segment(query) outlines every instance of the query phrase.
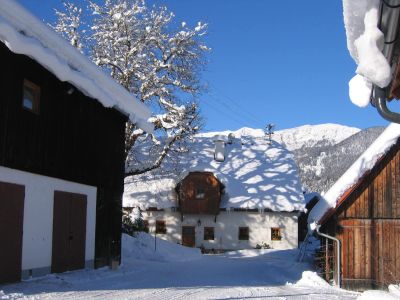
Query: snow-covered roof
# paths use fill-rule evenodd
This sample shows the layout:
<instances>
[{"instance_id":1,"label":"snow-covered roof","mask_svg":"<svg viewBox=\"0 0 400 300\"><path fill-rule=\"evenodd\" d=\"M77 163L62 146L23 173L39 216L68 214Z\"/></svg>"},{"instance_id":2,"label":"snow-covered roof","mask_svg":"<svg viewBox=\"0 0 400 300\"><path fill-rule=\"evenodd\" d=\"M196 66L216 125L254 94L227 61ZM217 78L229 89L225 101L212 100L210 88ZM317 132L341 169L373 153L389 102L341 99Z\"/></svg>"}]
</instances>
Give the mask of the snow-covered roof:
<instances>
[{"instance_id":1,"label":"snow-covered roof","mask_svg":"<svg viewBox=\"0 0 400 300\"><path fill-rule=\"evenodd\" d=\"M384 41L383 33L378 29L379 9L380 0L343 0L343 10L347 41L347 46L350 53L357 65L356 74L349 82L349 95L352 102L361 107L365 107L369 104L371 95L372 83L382 88L386 87L390 83L392 74L390 64L382 53L382 49Z\"/></svg>"},{"instance_id":2,"label":"snow-covered roof","mask_svg":"<svg viewBox=\"0 0 400 300\"><path fill-rule=\"evenodd\" d=\"M219 132L212 132L200 133L196 136L201 137L207 137L224 136L228 137L229 134L233 134L236 138L241 138L242 136L263 137L265 136L265 132L261 129L256 129L247 127L243 127L235 131L228 130Z\"/></svg>"},{"instance_id":3,"label":"snow-covered roof","mask_svg":"<svg viewBox=\"0 0 400 300\"><path fill-rule=\"evenodd\" d=\"M311 211L308 218L308 222L311 229L314 229L317 224L322 220L326 213L335 208L339 202L340 198L350 189L357 184L364 175L373 168L380 158L384 156L397 141L400 136L400 124L391 123L385 130L357 160L353 164L336 182L320 199L320 200Z\"/></svg>"},{"instance_id":4,"label":"snow-covered roof","mask_svg":"<svg viewBox=\"0 0 400 300\"><path fill-rule=\"evenodd\" d=\"M150 116L150 110L109 76L46 25L34 16L14 0L1 0L0 17L0 41L4 43L12 52L29 56L55 75L59 79L70 83L76 87L87 96L97 99L105 107L114 107L129 116L130 120L146 131L152 131L152 125L146 121Z\"/></svg>"},{"instance_id":5,"label":"snow-covered roof","mask_svg":"<svg viewBox=\"0 0 400 300\"><path fill-rule=\"evenodd\" d=\"M241 135L241 138L235 138L232 144L225 144L225 160L221 162L214 161L215 141L214 137L224 133L208 133L195 137L189 148L190 152L180 153L178 163L169 156L164 163L163 169L146 173L142 175L126 178L123 205L127 207L138 206L144 209L150 207L165 208L178 206L175 189L176 185L191 171L204 171L211 172L225 185L225 193L222 198L221 208L270 209L274 211L288 211L303 210L305 205L296 165L292 154L280 144L273 141L270 145L267 137L257 137ZM164 171L174 169L174 172Z\"/></svg>"}]
</instances>

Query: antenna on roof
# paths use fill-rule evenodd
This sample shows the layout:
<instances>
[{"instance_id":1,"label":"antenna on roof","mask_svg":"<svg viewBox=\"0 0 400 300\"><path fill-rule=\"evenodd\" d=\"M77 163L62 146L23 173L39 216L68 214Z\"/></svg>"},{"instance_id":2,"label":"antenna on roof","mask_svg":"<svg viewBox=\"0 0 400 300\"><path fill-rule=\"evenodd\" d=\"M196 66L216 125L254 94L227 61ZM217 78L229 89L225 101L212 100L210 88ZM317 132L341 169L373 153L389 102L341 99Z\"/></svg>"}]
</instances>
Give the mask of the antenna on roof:
<instances>
[{"instance_id":1,"label":"antenna on roof","mask_svg":"<svg viewBox=\"0 0 400 300\"><path fill-rule=\"evenodd\" d=\"M265 135L269 136L268 137L269 143L273 142L272 141L272 136L274 133L273 128L274 130L275 124L271 123L270 123L266 125L265 130Z\"/></svg>"}]
</instances>

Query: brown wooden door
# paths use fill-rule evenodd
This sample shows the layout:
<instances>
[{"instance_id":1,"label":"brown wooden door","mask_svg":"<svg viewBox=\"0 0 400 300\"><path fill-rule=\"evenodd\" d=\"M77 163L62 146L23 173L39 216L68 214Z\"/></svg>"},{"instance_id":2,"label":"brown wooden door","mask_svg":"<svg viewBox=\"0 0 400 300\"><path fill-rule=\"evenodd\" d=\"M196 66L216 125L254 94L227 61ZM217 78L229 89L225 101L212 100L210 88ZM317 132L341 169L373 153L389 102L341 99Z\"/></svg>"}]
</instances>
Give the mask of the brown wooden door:
<instances>
[{"instance_id":1,"label":"brown wooden door","mask_svg":"<svg viewBox=\"0 0 400 300\"><path fill-rule=\"evenodd\" d=\"M0 246L0 283L11 282L15 282L21 280L22 243L23 227L24 198L25 196L25 186L1 182L0 183L0 237L1 241Z\"/></svg>"},{"instance_id":2,"label":"brown wooden door","mask_svg":"<svg viewBox=\"0 0 400 300\"><path fill-rule=\"evenodd\" d=\"M85 262L86 221L87 201L86 195L65 192L55 191L54 196L53 225L52 256L52 264L51 271L57 273L84 268Z\"/></svg>"},{"instance_id":3,"label":"brown wooden door","mask_svg":"<svg viewBox=\"0 0 400 300\"><path fill-rule=\"evenodd\" d=\"M354 286L363 282L371 284L373 283L382 286L394 283L399 282L400 278L400 220L387 220L379 219L375 220L361 219L349 219L340 221L341 231L338 236L342 242L342 276L344 285L349 288L354 288Z\"/></svg>"},{"instance_id":4,"label":"brown wooden door","mask_svg":"<svg viewBox=\"0 0 400 300\"><path fill-rule=\"evenodd\" d=\"M183 226L182 229L182 245L189 247L195 247L195 227L193 226Z\"/></svg>"},{"instance_id":5,"label":"brown wooden door","mask_svg":"<svg viewBox=\"0 0 400 300\"><path fill-rule=\"evenodd\" d=\"M383 284L397 284L400 280L400 273L398 269L400 265L400 248L398 248L400 239L400 220L384 220L382 226L382 265L383 281L382 279Z\"/></svg>"}]
</instances>

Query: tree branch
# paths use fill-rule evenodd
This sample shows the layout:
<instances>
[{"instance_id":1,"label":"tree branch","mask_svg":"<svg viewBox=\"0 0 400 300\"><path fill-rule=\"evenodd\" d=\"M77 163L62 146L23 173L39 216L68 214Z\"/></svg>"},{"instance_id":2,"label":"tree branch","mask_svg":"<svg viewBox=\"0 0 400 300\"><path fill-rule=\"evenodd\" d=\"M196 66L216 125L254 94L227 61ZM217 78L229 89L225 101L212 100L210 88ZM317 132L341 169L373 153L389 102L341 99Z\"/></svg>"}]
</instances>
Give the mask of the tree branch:
<instances>
[{"instance_id":1,"label":"tree branch","mask_svg":"<svg viewBox=\"0 0 400 300\"><path fill-rule=\"evenodd\" d=\"M128 172L125 172L125 177L142 174L155 169L159 167L167 155L172 146L179 137L180 139L180 134L175 136L164 146L163 150L158 158L154 163L154 164L148 167L140 169L135 169Z\"/></svg>"}]
</instances>

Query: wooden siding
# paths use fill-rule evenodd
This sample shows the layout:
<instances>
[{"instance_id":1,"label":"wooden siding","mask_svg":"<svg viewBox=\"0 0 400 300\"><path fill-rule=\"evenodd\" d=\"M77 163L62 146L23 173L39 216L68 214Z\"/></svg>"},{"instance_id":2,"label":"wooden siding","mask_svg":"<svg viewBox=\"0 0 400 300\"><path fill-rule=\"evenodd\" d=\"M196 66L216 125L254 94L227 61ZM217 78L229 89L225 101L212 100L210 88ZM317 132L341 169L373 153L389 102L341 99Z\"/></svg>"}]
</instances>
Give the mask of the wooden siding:
<instances>
[{"instance_id":1,"label":"wooden siding","mask_svg":"<svg viewBox=\"0 0 400 300\"><path fill-rule=\"evenodd\" d=\"M378 163L362 181L353 192L349 194L342 204L330 218L324 226L323 231L340 238L342 245L342 275L344 287L352 289L361 289L375 287L383 287L400 281L400 150L398 142Z\"/></svg>"},{"instance_id":2,"label":"wooden siding","mask_svg":"<svg viewBox=\"0 0 400 300\"><path fill-rule=\"evenodd\" d=\"M349 195L342 206L337 212L339 219L347 219L351 218L364 219L400 219L400 157L399 144L396 144L387 154L362 182L355 191Z\"/></svg>"},{"instance_id":3,"label":"wooden siding","mask_svg":"<svg viewBox=\"0 0 400 300\"><path fill-rule=\"evenodd\" d=\"M217 178L210 172L192 172L184 178L180 184L178 193L180 210L182 214L206 214L217 215L219 212L221 197L221 184ZM205 191L204 198L200 199L196 198L196 191L199 187Z\"/></svg>"},{"instance_id":4,"label":"wooden siding","mask_svg":"<svg viewBox=\"0 0 400 300\"><path fill-rule=\"evenodd\" d=\"M87 97L76 89L70 96L67 92L71 85L61 81L40 65L27 56L14 54L0 42L0 54L2 65L0 72L0 80L2 89L0 99L0 165L7 167L89 185L97 187L96 251L95 249L96 267L108 264L111 258L120 258L120 243L121 213L124 171L124 132L126 117L114 109L103 107L97 100ZM41 94L39 115L22 108L22 90L24 78L40 86Z\"/></svg>"}]
</instances>

